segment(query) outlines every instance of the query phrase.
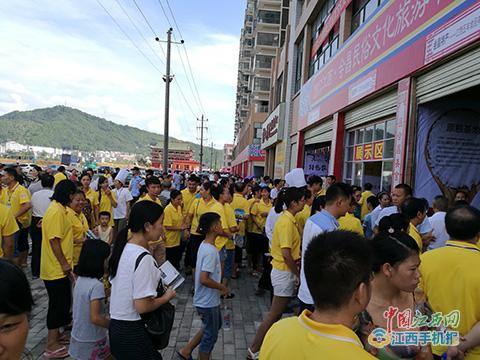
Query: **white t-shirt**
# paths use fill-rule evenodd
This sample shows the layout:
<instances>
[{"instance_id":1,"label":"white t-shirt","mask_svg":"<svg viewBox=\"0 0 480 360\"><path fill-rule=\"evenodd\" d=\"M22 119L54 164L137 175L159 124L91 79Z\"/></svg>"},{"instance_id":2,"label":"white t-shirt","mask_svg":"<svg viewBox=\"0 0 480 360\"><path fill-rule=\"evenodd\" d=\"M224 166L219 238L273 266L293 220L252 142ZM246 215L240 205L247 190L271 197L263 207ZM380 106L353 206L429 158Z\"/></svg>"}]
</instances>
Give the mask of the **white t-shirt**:
<instances>
[{"instance_id":1,"label":"white t-shirt","mask_svg":"<svg viewBox=\"0 0 480 360\"><path fill-rule=\"evenodd\" d=\"M113 217L115 220L118 219L124 219L126 218L127 210L127 202L132 200L133 198L130 192L127 188L113 189L114 193L115 192L117 199L117 207L113 209Z\"/></svg>"},{"instance_id":2,"label":"white t-shirt","mask_svg":"<svg viewBox=\"0 0 480 360\"><path fill-rule=\"evenodd\" d=\"M110 315L112 319L128 321L134 321L142 319L134 306L134 300L150 297L155 297L157 294L157 288L161 275L153 257L149 255L145 256L141 261L137 269L135 271L135 263L138 257L148 250L138 245L127 243L121 256L116 275L111 281L112 285L111 290L110 311Z\"/></svg>"},{"instance_id":3,"label":"white t-shirt","mask_svg":"<svg viewBox=\"0 0 480 360\"><path fill-rule=\"evenodd\" d=\"M32 196L31 200L32 210L32 216L37 217L43 218L44 214L51 202L50 198L52 197L53 193L53 189L44 189L35 192Z\"/></svg>"},{"instance_id":4,"label":"white t-shirt","mask_svg":"<svg viewBox=\"0 0 480 360\"><path fill-rule=\"evenodd\" d=\"M431 216L429 219L430 223L433 228L433 236L435 237L435 241L430 244L427 249L431 250L445 246L446 242L450 239L450 237L446 230L445 221L446 212L441 212L439 211Z\"/></svg>"},{"instance_id":5,"label":"white t-shirt","mask_svg":"<svg viewBox=\"0 0 480 360\"><path fill-rule=\"evenodd\" d=\"M278 213L275 211L275 207L272 207L269 212L266 219L265 230L266 235L269 241L269 248L271 248L272 237L275 224L282 213L282 212Z\"/></svg>"}]
</instances>

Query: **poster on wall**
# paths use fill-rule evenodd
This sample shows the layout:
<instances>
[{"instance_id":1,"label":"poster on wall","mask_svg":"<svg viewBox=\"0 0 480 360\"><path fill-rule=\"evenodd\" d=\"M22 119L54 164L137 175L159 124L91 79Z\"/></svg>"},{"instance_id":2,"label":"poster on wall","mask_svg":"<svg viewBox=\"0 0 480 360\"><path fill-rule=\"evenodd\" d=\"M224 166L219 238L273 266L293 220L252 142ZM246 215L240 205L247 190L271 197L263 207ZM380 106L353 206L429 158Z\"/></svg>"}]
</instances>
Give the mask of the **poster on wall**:
<instances>
[{"instance_id":1,"label":"poster on wall","mask_svg":"<svg viewBox=\"0 0 480 360\"><path fill-rule=\"evenodd\" d=\"M415 193L417 197L424 197L431 203L435 196L443 194L452 202L458 190L464 190L468 195L468 199L475 207L480 207L480 102L473 97L470 101L468 96L454 96L447 99L442 99L419 106L418 113L418 138L416 152Z\"/></svg>"},{"instance_id":2,"label":"poster on wall","mask_svg":"<svg viewBox=\"0 0 480 360\"><path fill-rule=\"evenodd\" d=\"M308 150L310 149L305 150L304 171L305 175L309 176L312 175L324 176L328 176L329 163L330 159L330 147L322 147L320 148Z\"/></svg>"}]
</instances>

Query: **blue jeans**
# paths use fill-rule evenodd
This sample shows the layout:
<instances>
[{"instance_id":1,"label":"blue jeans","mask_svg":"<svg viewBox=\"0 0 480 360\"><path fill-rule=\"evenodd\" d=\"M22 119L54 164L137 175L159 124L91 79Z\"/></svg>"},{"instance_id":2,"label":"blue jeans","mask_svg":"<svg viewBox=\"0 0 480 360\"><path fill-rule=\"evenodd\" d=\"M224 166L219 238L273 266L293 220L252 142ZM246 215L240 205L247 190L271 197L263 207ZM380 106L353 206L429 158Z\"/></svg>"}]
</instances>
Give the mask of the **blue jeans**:
<instances>
[{"instance_id":1,"label":"blue jeans","mask_svg":"<svg viewBox=\"0 0 480 360\"><path fill-rule=\"evenodd\" d=\"M234 262L235 250L233 249L231 250L226 250L227 255L226 258L224 266L224 278L228 279L232 276L233 272Z\"/></svg>"},{"instance_id":2,"label":"blue jeans","mask_svg":"<svg viewBox=\"0 0 480 360\"><path fill-rule=\"evenodd\" d=\"M204 308L196 307L198 313L201 318L203 326L203 333L199 347L199 351L203 353L208 354L212 352L218 337L219 330L221 329L223 320L221 315L220 306L209 308Z\"/></svg>"}]
</instances>

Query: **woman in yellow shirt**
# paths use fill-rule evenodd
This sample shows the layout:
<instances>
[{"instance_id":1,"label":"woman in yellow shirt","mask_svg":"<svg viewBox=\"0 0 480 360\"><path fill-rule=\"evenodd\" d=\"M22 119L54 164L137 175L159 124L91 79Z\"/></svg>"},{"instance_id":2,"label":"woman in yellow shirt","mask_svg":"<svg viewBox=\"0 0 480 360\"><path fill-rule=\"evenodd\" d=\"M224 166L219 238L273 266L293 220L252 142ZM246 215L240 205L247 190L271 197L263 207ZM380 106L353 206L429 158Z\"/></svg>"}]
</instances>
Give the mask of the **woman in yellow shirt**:
<instances>
[{"instance_id":1,"label":"woman in yellow shirt","mask_svg":"<svg viewBox=\"0 0 480 360\"><path fill-rule=\"evenodd\" d=\"M67 206L76 190L76 185L72 181L66 180L58 183L54 190L51 202L44 215L42 222L42 243L40 269L40 277L44 282L48 296L47 327L48 331L46 347L44 355L47 358L63 358L68 356L68 348L60 343L61 339L60 328L70 324L71 320L70 310L71 304L71 283L73 259L73 238L72 225L67 215Z\"/></svg>"},{"instance_id":2,"label":"woman in yellow shirt","mask_svg":"<svg viewBox=\"0 0 480 360\"><path fill-rule=\"evenodd\" d=\"M249 248L249 252L252 256L252 276L259 276L259 261L264 253L268 252L268 240L264 234L266 219L271 208L273 207L270 199L270 188L266 186L261 188L260 195L261 193L261 198L258 202L254 202L250 212L251 214L252 226L248 244Z\"/></svg>"},{"instance_id":3,"label":"woman in yellow shirt","mask_svg":"<svg viewBox=\"0 0 480 360\"><path fill-rule=\"evenodd\" d=\"M85 203L83 208L83 212L88 222L90 228L93 229L98 222L99 207L98 206L98 193L92 190L90 186L91 182L91 175L87 172L85 172L80 176L81 188L85 195Z\"/></svg>"},{"instance_id":4,"label":"woman in yellow shirt","mask_svg":"<svg viewBox=\"0 0 480 360\"><path fill-rule=\"evenodd\" d=\"M85 201L85 193L81 190L77 190L73 196L71 202L67 208L67 215L72 225L73 237L73 264L75 267L78 263L81 250L84 242L86 238L86 233L89 228L88 226L88 222L85 216L82 211Z\"/></svg>"},{"instance_id":5,"label":"woman in yellow shirt","mask_svg":"<svg viewBox=\"0 0 480 360\"><path fill-rule=\"evenodd\" d=\"M98 194L99 212L105 211L110 213L110 219L109 224L112 228L114 224L113 214L113 210L112 209L117 207L117 201L115 193L109 189L108 180L105 176L100 176L98 183Z\"/></svg>"},{"instance_id":6,"label":"woman in yellow shirt","mask_svg":"<svg viewBox=\"0 0 480 360\"><path fill-rule=\"evenodd\" d=\"M182 249L180 244L182 232L185 228L183 220L182 207L182 193L177 190L172 190L170 196L170 202L166 207L164 212L163 225L165 230L166 242L166 258L178 271L180 268L180 264L182 253Z\"/></svg>"},{"instance_id":7,"label":"woman in yellow shirt","mask_svg":"<svg viewBox=\"0 0 480 360\"><path fill-rule=\"evenodd\" d=\"M360 220L354 216L354 212L357 206L357 203L354 197L352 197L349 210L346 214L338 219L339 226L338 230L343 230L355 232L361 236L364 236L364 231Z\"/></svg>"},{"instance_id":8,"label":"woman in yellow shirt","mask_svg":"<svg viewBox=\"0 0 480 360\"><path fill-rule=\"evenodd\" d=\"M286 209L278 219L275 225L272 237L271 254L273 259L271 276L273 291L273 297L270 311L263 321L258 330L251 346L248 350L248 357L253 359L257 357L264 338L267 332L274 323L279 320L291 299L295 294L296 288L299 284L299 268L301 240L295 217L295 215L303 209L305 204L305 190L301 188L297 188L292 187L282 189L277 198L275 207L278 214L285 205Z\"/></svg>"},{"instance_id":9,"label":"woman in yellow shirt","mask_svg":"<svg viewBox=\"0 0 480 360\"><path fill-rule=\"evenodd\" d=\"M407 216L410 222L408 233L416 242L421 252L423 251L423 245L422 238L416 227L423 223L427 215L427 210L428 210L426 201L424 199L416 198L412 197L404 201L402 205L401 212Z\"/></svg>"},{"instance_id":10,"label":"woman in yellow shirt","mask_svg":"<svg viewBox=\"0 0 480 360\"><path fill-rule=\"evenodd\" d=\"M296 214L295 218L297 222L298 227L300 234L301 237L303 237L303 232L306 222L311 215L312 204L316 198L313 193L309 190L305 190L305 205L302 211Z\"/></svg>"}]
</instances>

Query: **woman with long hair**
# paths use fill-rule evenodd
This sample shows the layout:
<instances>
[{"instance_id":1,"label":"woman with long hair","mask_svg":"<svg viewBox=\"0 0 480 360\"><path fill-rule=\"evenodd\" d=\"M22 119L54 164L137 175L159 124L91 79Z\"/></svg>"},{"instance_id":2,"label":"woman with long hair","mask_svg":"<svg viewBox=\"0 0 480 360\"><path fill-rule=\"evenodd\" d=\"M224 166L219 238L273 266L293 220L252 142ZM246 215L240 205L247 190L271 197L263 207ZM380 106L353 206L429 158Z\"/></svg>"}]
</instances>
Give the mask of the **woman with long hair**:
<instances>
[{"instance_id":1,"label":"woman with long hair","mask_svg":"<svg viewBox=\"0 0 480 360\"><path fill-rule=\"evenodd\" d=\"M98 194L99 212L105 211L111 214L110 215L109 226L113 227L114 225L113 212L113 208L117 208L117 200L115 192L111 191L109 187L108 178L104 177L105 176L100 176L98 182Z\"/></svg>"},{"instance_id":2,"label":"woman with long hair","mask_svg":"<svg viewBox=\"0 0 480 360\"><path fill-rule=\"evenodd\" d=\"M295 291L299 284L299 278L300 274L299 269L301 238L295 218L296 214L303 210L305 203L305 189L292 187L282 189L278 196L275 206L275 210L279 212L285 205L286 209L282 213L277 221L273 232L270 252L272 256L272 265L271 278L273 290L273 297L271 307L269 312L258 329L252 345L248 350L248 359L257 359L259 355L259 351L264 338L267 332L274 323L279 320L292 297L295 296Z\"/></svg>"},{"instance_id":3,"label":"woman with long hair","mask_svg":"<svg viewBox=\"0 0 480 360\"><path fill-rule=\"evenodd\" d=\"M86 198L84 192L81 190L77 190L73 195L70 203L67 208L67 215L72 224L73 238L73 265L76 266L79 260L80 254L83 244L86 239L86 233L89 228L87 219L83 213L83 209Z\"/></svg>"},{"instance_id":4,"label":"woman with long hair","mask_svg":"<svg viewBox=\"0 0 480 360\"><path fill-rule=\"evenodd\" d=\"M173 298L176 294L173 289L167 289L162 297L157 297L157 289L162 275L149 249L148 241L156 241L162 232L163 210L161 206L151 201L137 202L132 208L128 222L128 227L120 231L115 242L109 264L109 272L111 279L111 292L109 338L112 356L117 359L162 359L160 353L156 350L147 333L144 323L141 319L141 314L152 312ZM131 236L127 236L130 230Z\"/></svg>"}]
</instances>

